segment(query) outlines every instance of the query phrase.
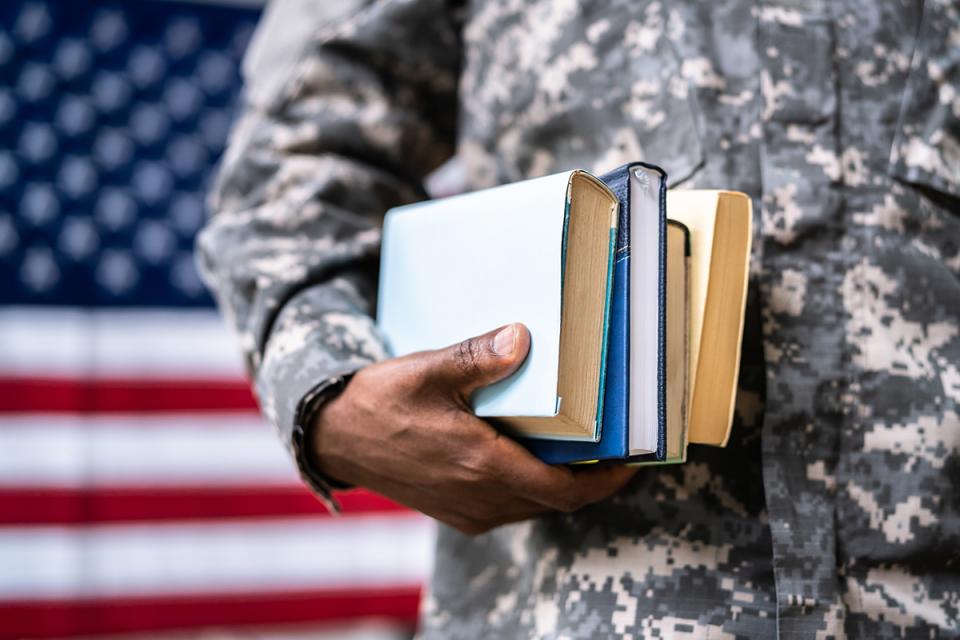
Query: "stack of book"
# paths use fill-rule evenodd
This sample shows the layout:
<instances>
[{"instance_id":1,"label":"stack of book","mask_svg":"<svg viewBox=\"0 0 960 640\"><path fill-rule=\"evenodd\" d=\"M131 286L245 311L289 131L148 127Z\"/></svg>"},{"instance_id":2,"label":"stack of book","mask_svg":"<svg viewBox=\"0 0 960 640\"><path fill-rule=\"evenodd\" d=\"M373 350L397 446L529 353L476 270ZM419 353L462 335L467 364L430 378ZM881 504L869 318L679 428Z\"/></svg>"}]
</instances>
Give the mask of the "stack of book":
<instances>
[{"instance_id":1,"label":"stack of book","mask_svg":"<svg viewBox=\"0 0 960 640\"><path fill-rule=\"evenodd\" d=\"M384 221L377 322L394 356L446 346L512 322L523 322L531 333L531 349L522 367L510 377L473 394L474 412L514 436L543 461L554 464L612 460L651 465L685 461L688 443L725 446L732 424L746 296L752 224L751 200L743 193L709 190L667 190L665 173L655 166L636 161L597 178L583 170L570 171L467 194L391 209Z\"/></svg>"}]
</instances>

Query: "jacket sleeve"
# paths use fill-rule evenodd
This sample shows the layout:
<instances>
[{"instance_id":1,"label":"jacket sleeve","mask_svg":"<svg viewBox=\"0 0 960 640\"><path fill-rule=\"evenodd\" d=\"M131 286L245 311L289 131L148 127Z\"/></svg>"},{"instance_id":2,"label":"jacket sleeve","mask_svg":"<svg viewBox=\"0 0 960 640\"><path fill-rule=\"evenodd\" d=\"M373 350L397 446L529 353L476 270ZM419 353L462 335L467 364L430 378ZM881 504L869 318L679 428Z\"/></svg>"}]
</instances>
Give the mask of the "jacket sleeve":
<instances>
[{"instance_id":1,"label":"jacket sleeve","mask_svg":"<svg viewBox=\"0 0 960 640\"><path fill-rule=\"evenodd\" d=\"M198 238L199 269L230 324L236 329L263 413L275 425L289 449L299 403L330 380L387 356L373 321L380 228L384 212L392 206L426 198L422 179L451 155L455 136L460 48L456 11L442 0L386 0L327 3L310 0L280 0L269 7L244 62L245 101L209 201L213 215Z\"/></svg>"}]
</instances>

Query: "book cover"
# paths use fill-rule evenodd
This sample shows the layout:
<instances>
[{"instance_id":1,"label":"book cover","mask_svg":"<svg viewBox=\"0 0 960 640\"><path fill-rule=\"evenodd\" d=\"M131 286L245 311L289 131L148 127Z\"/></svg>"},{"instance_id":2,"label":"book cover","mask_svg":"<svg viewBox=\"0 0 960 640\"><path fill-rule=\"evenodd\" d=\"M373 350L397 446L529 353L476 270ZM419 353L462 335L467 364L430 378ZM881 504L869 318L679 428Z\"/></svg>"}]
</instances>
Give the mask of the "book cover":
<instances>
[{"instance_id":1,"label":"book cover","mask_svg":"<svg viewBox=\"0 0 960 640\"><path fill-rule=\"evenodd\" d=\"M689 311L689 282L691 249L690 232L686 225L668 218L667 244L666 345L666 418L665 423L666 443L665 452L629 457L630 464L640 466L685 463L688 441L689 391L690 386Z\"/></svg>"},{"instance_id":2,"label":"book cover","mask_svg":"<svg viewBox=\"0 0 960 640\"><path fill-rule=\"evenodd\" d=\"M556 464L627 458L631 455L630 423L631 355L631 263L632 243L631 215L632 209L631 194L632 170L639 168L660 180L657 186L657 220L650 225L655 230L656 238L650 238L658 254L656 277L659 283L650 302L656 305L659 319L655 328L655 344L651 345L657 354L655 388L651 391L655 394L656 436L655 445L645 459L662 460L666 457L665 400L665 348L666 242L666 173L656 165L633 161L599 177L620 201L620 212L613 277L607 345L603 420L599 440L595 442L567 442L524 439L523 444L545 463Z\"/></svg>"}]
</instances>

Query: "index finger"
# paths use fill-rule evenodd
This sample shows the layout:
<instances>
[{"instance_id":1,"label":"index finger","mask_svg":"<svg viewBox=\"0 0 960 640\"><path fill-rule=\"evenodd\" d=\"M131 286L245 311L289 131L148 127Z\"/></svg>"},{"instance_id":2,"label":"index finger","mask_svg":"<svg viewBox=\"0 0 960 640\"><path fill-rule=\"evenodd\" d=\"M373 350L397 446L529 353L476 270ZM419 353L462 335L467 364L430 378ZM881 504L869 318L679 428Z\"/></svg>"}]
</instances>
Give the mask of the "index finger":
<instances>
[{"instance_id":1,"label":"index finger","mask_svg":"<svg viewBox=\"0 0 960 640\"><path fill-rule=\"evenodd\" d=\"M518 443L503 435L494 440L496 471L516 494L555 510L569 512L613 494L628 482L636 472L636 468L621 466L586 468L574 470L564 465L548 465L534 456Z\"/></svg>"}]
</instances>

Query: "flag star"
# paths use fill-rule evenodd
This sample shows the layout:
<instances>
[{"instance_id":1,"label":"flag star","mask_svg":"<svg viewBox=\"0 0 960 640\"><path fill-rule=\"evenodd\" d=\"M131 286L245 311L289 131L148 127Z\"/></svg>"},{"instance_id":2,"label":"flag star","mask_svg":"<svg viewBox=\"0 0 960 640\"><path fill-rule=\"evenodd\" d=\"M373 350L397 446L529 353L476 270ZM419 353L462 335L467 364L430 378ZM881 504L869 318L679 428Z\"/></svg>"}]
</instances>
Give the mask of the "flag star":
<instances>
[{"instance_id":1,"label":"flag star","mask_svg":"<svg viewBox=\"0 0 960 640\"><path fill-rule=\"evenodd\" d=\"M60 271L53 254L52 250L46 247L31 247L26 251L20 269L20 278L25 286L35 292L41 293L48 290L56 284L60 277Z\"/></svg>"},{"instance_id":2,"label":"flag star","mask_svg":"<svg viewBox=\"0 0 960 640\"><path fill-rule=\"evenodd\" d=\"M164 93L164 102L171 115L178 121L182 121L196 114L202 104L202 95L195 85L182 78L173 78L167 83Z\"/></svg>"},{"instance_id":3,"label":"flag star","mask_svg":"<svg viewBox=\"0 0 960 640\"><path fill-rule=\"evenodd\" d=\"M230 130L231 123L231 119L224 110L209 110L203 117L200 123L200 132L203 139L208 148L219 150L223 148Z\"/></svg>"},{"instance_id":4,"label":"flag star","mask_svg":"<svg viewBox=\"0 0 960 640\"><path fill-rule=\"evenodd\" d=\"M175 287L184 294L190 297L196 297L200 295L204 292L204 286L197 272L196 266L193 254L189 252L179 252L172 264L170 271L170 278Z\"/></svg>"},{"instance_id":5,"label":"flag star","mask_svg":"<svg viewBox=\"0 0 960 640\"><path fill-rule=\"evenodd\" d=\"M196 174L206 167L209 160L206 148L190 136L180 135L173 139L166 149L166 156L171 168L178 176L187 177Z\"/></svg>"},{"instance_id":6,"label":"flag star","mask_svg":"<svg viewBox=\"0 0 960 640\"><path fill-rule=\"evenodd\" d=\"M3 212L0 216L0 256L9 253L18 247L20 239L15 225L10 215Z\"/></svg>"},{"instance_id":7,"label":"flag star","mask_svg":"<svg viewBox=\"0 0 960 640\"><path fill-rule=\"evenodd\" d=\"M224 91L233 84L236 66L226 55L215 51L205 51L201 56L198 66L199 83L208 94L215 95Z\"/></svg>"},{"instance_id":8,"label":"flag star","mask_svg":"<svg viewBox=\"0 0 960 640\"><path fill-rule=\"evenodd\" d=\"M127 23L122 13L118 11L102 11L94 18L91 29L91 40L100 51L108 51L118 46L127 38L128 32Z\"/></svg>"},{"instance_id":9,"label":"flag star","mask_svg":"<svg viewBox=\"0 0 960 640\"><path fill-rule=\"evenodd\" d=\"M109 231L116 232L130 225L137 216L137 206L132 197L123 191L113 188L107 188L102 190L94 208L96 221Z\"/></svg>"},{"instance_id":10,"label":"flag star","mask_svg":"<svg viewBox=\"0 0 960 640\"><path fill-rule=\"evenodd\" d=\"M12 60L16 52L15 47L10 37L4 32L0 31L0 65L4 65Z\"/></svg>"},{"instance_id":11,"label":"flag star","mask_svg":"<svg viewBox=\"0 0 960 640\"><path fill-rule=\"evenodd\" d=\"M110 113L118 110L130 102L132 92L129 83L118 74L102 71L97 74L92 85L92 96L95 104L102 111Z\"/></svg>"},{"instance_id":12,"label":"flag star","mask_svg":"<svg viewBox=\"0 0 960 640\"><path fill-rule=\"evenodd\" d=\"M174 196L170 209L170 213L173 224L181 234L188 236L192 236L199 228L202 224L204 219L204 209L200 197L194 194L188 193L181 193Z\"/></svg>"},{"instance_id":13,"label":"flag star","mask_svg":"<svg viewBox=\"0 0 960 640\"><path fill-rule=\"evenodd\" d=\"M32 2L24 5L18 17L14 28L16 36L25 43L32 43L48 35L54 23L47 8L43 3Z\"/></svg>"},{"instance_id":14,"label":"flag star","mask_svg":"<svg viewBox=\"0 0 960 640\"><path fill-rule=\"evenodd\" d=\"M235 84L237 64L225 54L215 51L208 51L201 57L197 70L200 80L200 86L210 95L219 95Z\"/></svg>"},{"instance_id":15,"label":"flag star","mask_svg":"<svg viewBox=\"0 0 960 640\"><path fill-rule=\"evenodd\" d=\"M255 30L256 24L248 21L244 21L235 29L230 45L233 56L237 60L241 59L246 51Z\"/></svg>"},{"instance_id":16,"label":"flag star","mask_svg":"<svg viewBox=\"0 0 960 640\"><path fill-rule=\"evenodd\" d=\"M128 71L133 82L140 88L146 88L156 83L165 75L167 66L163 57L152 46L140 45L133 52L128 63Z\"/></svg>"},{"instance_id":17,"label":"flag star","mask_svg":"<svg viewBox=\"0 0 960 640\"><path fill-rule=\"evenodd\" d=\"M69 257L78 261L84 259L95 251L99 243L99 238L94 225L88 217L70 216L64 220L59 239L58 248Z\"/></svg>"},{"instance_id":18,"label":"flag star","mask_svg":"<svg viewBox=\"0 0 960 640\"><path fill-rule=\"evenodd\" d=\"M74 79L85 73L90 69L92 62L92 57L87 46L77 39L64 39L57 47L53 62L54 67L61 76L66 79Z\"/></svg>"},{"instance_id":19,"label":"flag star","mask_svg":"<svg viewBox=\"0 0 960 640\"><path fill-rule=\"evenodd\" d=\"M149 204L155 204L169 197L173 187L173 180L168 170L158 162L147 161L137 163L133 175L132 182L135 192L139 194L142 199Z\"/></svg>"},{"instance_id":20,"label":"flag star","mask_svg":"<svg viewBox=\"0 0 960 640\"><path fill-rule=\"evenodd\" d=\"M115 129L103 128L97 136L93 146L93 156L96 162L108 170L115 170L127 165L134 156L134 144L122 131Z\"/></svg>"},{"instance_id":21,"label":"flag star","mask_svg":"<svg viewBox=\"0 0 960 640\"><path fill-rule=\"evenodd\" d=\"M196 20L192 18L180 18L171 22L165 31L163 39L166 50L174 59L181 59L193 53L201 46L202 34Z\"/></svg>"},{"instance_id":22,"label":"flag star","mask_svg":"<svg viewBox=\"0 0 960 640\"><path fill-rule=\"evenodd\" d=\"M36 63L30 62L23 65L22 69L18 78L18 92L28 101L33 102L37 102L49 96L53 91L55 84L55 80L53 74L46 66Z\"/></svg>"},{"instance_id":23,"label":"flag star","mask_svg":"<svg viewBox=\"0 0 960 640\"><path fill-rule=\"evenodd\" d=\"M100 260L95 271L95 276L97 283L110 293L114 295L120 295L130 290L139 281L139 273L133 259L127 251L114 249L106 249L101 253Z\"/></svg>"},{"instance_id":24,"label":"flag star","mask_svg":"<svg viewBox=\"0 0 960 640\"><path fill-rule=\"evenodd\" d=\"M67 96L61 102L57 112L56 118L59 129L71 136L76 136L84 133L92 128L95 118L94 111L87 99L76 96Z\"/></svg>"},{"instance_id":25,"label":"flag star","mask_svg":"<svg viewBox=\"0 0 960 640\"><path fill-rule=\"evenodd\" d=\"M31 183L26 185L20 201L19 212L21 217L36 226L42 226L50 222L60 214L60 203L52 186L45 183Z\"/></svg>"},{"instance_id":26,"label":"flag star","mask_svg":"<svg viewBox=\"0 0 960 640\"><path fill-rule=\"evenodd\" d=\"M0 189L13 185L19 180L19 168L12 153L0 151Z\"/></svg>"},{"instance_id":27,"label":"flag star","mask_svg":"<svg viewBox=\"0 0 960 640\"><path fill-rule=\"evenodd\" d=\"M146 220L140 225L133 242L133 247L136 254L147 262L153 264L158 264L169 257L176 248L176 240L174 235L167 225L157 220Z\"/></svg>"},{"instance_id":28,"label":"flag star","mask_svg":"<svg viewBox=\"0 0 960 640\"><path fill-rule=\"evenodd\" d=\"M0 126L10 121L15 117L17 110L16 102L11 95L9 90L4 88L0 87Z\"/></svg>"},{"instance_id":29,"label":"flag star","mask_svg":"<svg viewBox=\"0 0 960 640\"><path fill-rule=\"evenodd\" d=\"M141 104L136 107L131 116L130 127L135 139L142 144L151 144L158 141L166 135L170 127L170 122L165 110L156 105L150 104Z\"/></svg>"},{"instance_id":30,"label":"flag star","mask_svg":"<svg viewBox=\"0 0 960 640\"><path fill-rule=\"evenodd\" d=\"M65 159L58 175L58 186L68 195L73 198L78 198L91 192L96 188L98 181L97 173L91 161L85 157L72 156Z\"/></svg>"},{"instance_id":31,"label":"flag star","mask_svg":"<svg viewBox=\"0 0 960 640\"><path fill-rule=\"evenodd\" d=\"M18 152L23 158L32 163L39 164L48 160L57 152L57 138L49 125L42 123L31 122L24 124L18 142Z\"/></svg>"}]
</instances>

